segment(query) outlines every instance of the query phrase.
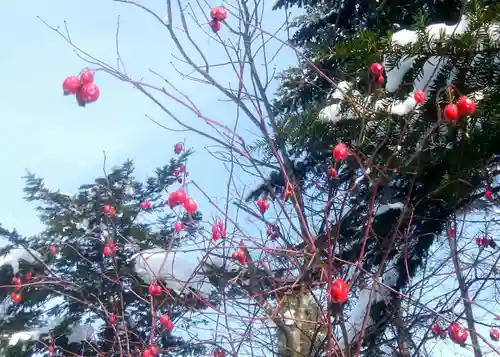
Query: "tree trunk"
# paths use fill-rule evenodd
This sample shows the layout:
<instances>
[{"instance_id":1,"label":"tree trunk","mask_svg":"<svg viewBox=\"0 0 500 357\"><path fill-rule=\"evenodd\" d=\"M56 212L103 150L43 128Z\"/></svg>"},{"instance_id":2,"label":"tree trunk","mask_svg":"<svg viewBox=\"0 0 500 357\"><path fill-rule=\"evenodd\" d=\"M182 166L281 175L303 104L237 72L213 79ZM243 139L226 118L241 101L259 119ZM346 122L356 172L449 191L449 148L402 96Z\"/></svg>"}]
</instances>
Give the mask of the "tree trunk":
<instances>
[{"instance_id":1,"label":"tree trunk","mask_svg":"<svg viewBox=\"0 0 500 357\"><path fill-rule=\"evenodd\" d=\"M321 308L315 301L311 300L309 292L300 292L292 294L285 295L281 303L283 307L281 311L285 319L290 317L294 321L286 324L287 333L280 331L280 348L279 357L305 357L320 356L320 351L324 345L324 341L326 337L326 328L322 322L322 317Z\"/></svg>"}]
</instances>

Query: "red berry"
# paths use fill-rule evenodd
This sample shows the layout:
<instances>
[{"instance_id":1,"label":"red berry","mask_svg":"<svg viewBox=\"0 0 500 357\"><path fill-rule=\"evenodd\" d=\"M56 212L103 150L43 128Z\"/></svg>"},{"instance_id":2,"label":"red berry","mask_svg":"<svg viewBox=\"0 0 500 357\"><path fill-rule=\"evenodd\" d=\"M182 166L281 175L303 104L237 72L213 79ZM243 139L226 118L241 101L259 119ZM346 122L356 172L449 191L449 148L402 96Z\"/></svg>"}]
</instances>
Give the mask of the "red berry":
<instances>
[{"instance_id":1,"label":"red berry","mask_svg":"<svg viewBox=\"0 0 500 357\"><path fill-rule=\"evenodd\" d=\"M98 86L94 83L87 83L81 86L79 93L79 98L85 103L91 103L97 101L100 95L100 91Z\"/></svg>"},{"instance_id":2,"label":"red berry","mask_svg":"<svg viewBox=\"0 0 500 357\"><path fill-rule=\"evenodd\" d=\"M418 90L413 93L413 96L416 102L420 104L425 102L426 101L426 97L425 94L422 90Z\"/></svg>"},{"instance_id":3,"label":"red berry","mask_svg":"<svg viewBox=\"0 0 500 357\"><path fill-rule=\"evenodd\" d=\"M333 301L338 302L343 304L344 303L348 301L349 288L348 286L342 278L337 278L332 284L330 288L330 296Z\"/></svg>"},{"instance_id":4,"label":"red berry","mask_svg":"<svg viewBox=\"0 0 500 357\"><path fill-rule=\"evenodd\" d=\"M224 350L218 349L219 350L215 350L213 354L213 357L226 357L226 354Z\"/></svg>"},{"instance_id":5,"label":"red berry","mask_svg":"<svg viewBox=\"0 0 500 357\"><path fill-rule=\"evenodd\" d=\"M448 104L445 106L444 113L444 118L450 121L454 121L458 120L459 116L459 109L457 105L453 104Z\"/></svg>"},{"instance_id":6,"label":"red berry","mask_svg":"<svg viewBox=\"0 0 500 357\"><path fill-rule=\"evenodd\" d=\"M500 333L496 328L492 328L491 330L490 328L490 336L493 341L498 341L500 338Z\"/></svg>"},{"instance_id":7,"label":"red berry","mask_svg":"<svg viewBox=\"0 0 500 357\"><path fill-rule=\"evenodd\" d=\"M373 63L370 67L370 71L375 74L378 75L380 75L384 70L384 66L380 63Z\"/></svg>"},{"instance_id":8,"label":"red berry","mask_svg":"<svg viewBox=\"0 0 500 357\"><path fill-rule=\"evenodd\" d=\"M182 164L179 166L179 170L182 172L186 171L184 170L186 169L184 164Z\"/></svg>"},{"instance_id":9,"label":"red berry","mask_svg":"<svg viewBox=\"0 0 500 357\"><path fill-rule=\"evenodd\" d=\"M186 211L190 214L191 214L195 213L198 208L197 203L191 198L187 198L184 203L184 207Z\"/></svg>"},{"instance_id":10,"label":"red berry","mask_svg":"<svg viewBox=\"0 0 500 357\"><path fill-rule=\"evenodd\" d=\"M33 276L33 274L31 272L27 272L25 276L26 280L31 280Z\"/></svg>"},{"instance_id":11,"label":"red berry","mask_svg":"<svg viewBox=\"0 0 500 357\"><path fill-rule=\"evenodd\" d=\"M117 318L116 314L112 313L109 313L108 318L109 323L113 325L117 322Z\"/></svg>"},{"instance_id":12,"label":"red berry","mask_svg":"<svg viewBox=\"0 0 500 357\"><path fill-rule=\"evenodd\" d=\"M161 286L156 283L151 283L148 288L149 292L152 296L156 296L161 294L162 292Z\"/></svg>"},{"instance_id":13,"label":"red berry","mask_svg":"<svg viewBox=\"0 0 500 357\"><path fill-rule=\"evenodd\" d=\"M171 208L172 208L180 204L184 204L187 198L185 191L181 188L174 192L169 195L168 199L168 203Z\"/></svg>"},{"instance_id":14,"label":"red berry","mask_svg":"<svg viewBox=\"0 0 500 357\"><path fill-rule=\"evenodd\" d=\"M151 202L150 202L146 200L146 201L141 202L140 204L140 208L144 210L147 210L151 208L152 206Z\"/></svg>"},{"instance_id":15,"label":"red berry","mask_svg":"<svg viewBox=\"0 0 500 357\"><path fill-rule=\"evenodd\" d=\"M148 348L144 350L143 353L143 357L153 357L151 350Z\"/></svg>"},{"instance_id":16,"label":"red berry","mask_svg":"<svg viewBox=\"0 0 500 357\"><path fill-rule=\"evenodd\" d=\"M22 300L22 295L20 293L16 292L12 292L10 295L11 300L15 303L20 303Z\"/></svg>"},{"instance_id":17,"label":"red berry","mask_svg":"<svg viewBox=\"0 0 500 357\"><path fill-rule=\"evenodd\" d=\"M493 201L494 199L493 193L489 190L488 189L485 193L485 198L490 201Z\"/></svg>"},{"instance_id":18,"label":"red berry","mask_svg":"<svg viewBox=\"0 0 500 357\"><path fill-rule=\"evenodd\" d=\"M153 357L157 355L159 352L158 348L155 346L150 346L149 348L151 352L151 354Z\"/></svg>"},{"instance_id":19,"label":"red berry","mask_svg":"<svg viewBox=\"0 0 500 357\"><path fill-rule=\"evenodd\" d=\"M107 204L103 207L103 210L104 214L109 215L107 216L111 216L113 212L114 208L111 205Z\"/></svg>"},{"instance_id":20,"label":"red berry","mask_svg":"<svg viewBox=\"0 0 500 357\"><path fill-rule=\"evenodd\" d=\"M218 21L222 21L226 20L227 16L227 12L224 8L220 7L215 7L217 8L212 8L210 12L210 15L212 19Z\"/></svg>"},{"instance_id":21,"label":"red berry","mask_svg":"<svg viewBox=\"0 0 500 357\"><path fill-rule=\"evenodd\" d=\"M268 210L270 206L268 201L263 199L261 199L257 201L257 205L259 209L259 211L263 214Z\"/></svg>"},{"instance_id":22,"label":"red berry","mask_svg":"<svg viewBox=\"0 0 500 357\"><path fill-rule=\"evenodd\" d=\"M73 94L77 94L81 88L81 84L80 79L76 76L71 76L66 78L63 82L63 89L64 95Z\"/></svg>"},{"instance_id":23,"label":"red berry","mask_svg":"<svg viewBox=\"0 0 500 357\"><path fill-rule=\"evenodd\" d=\"M82 85L86 84L91 83L94 81L94 72L92 71L84 71L80 76L80 80Z\"/></svg>"},{"instance_id":24,"label":"red berry","mask_svg":"<svg viewBox=\"0 0 500 357\"><path fill-rule=\"evenodd\" d=\"M333 150L333 156L335 160L339 161L344 160L347 158L348 154L348 149L346 145L342 143L338 143Z\"/></svg>"},{"instance_id":25,"label":"red berry","mask_svg":"<svg viewBox=\"0 0 500 357\"><path fill-rule=\"evenodd\" d=\"M218 226L216 225L215 224L212 228L212 239L214 240L218 240L220 237L220 230Z\"/></svg>"},{"instance_id":26,"label":"red berry","mask_svg":"<svg viewBox=\"0 0 500 357\"><path fill-rule=\"evenodd\" d=\"M455 229L451 228L449 229L449 233L450 237L453 237L451 238L455 237L456 231L455 233Z\"/></svg>"},{"instance_id":27,"label":"red berry","mask_svg":"<svg viewBox=\"0 0 500 357\"><path fill-rule=\"evenodd\" d=\"M169 319L169 317L165 315L161 315L160 318L160 322L163 327L170 333L173 330L174 326L173 322Z\"/></svg>"},{"instance_id":28,"label":"red berry","mask_svg":"<svg viewBox=\"0 0 500 357\"><path fill-rule=\"evenodd\" d=\"M448 329L448 333L450 337L451 340L456 343L461 345L465 343L468 337L468 333L467 332L458 322L455 322L450 325Z\"/></svg>"},{"instance_id":29,"label":"red berry","mask_svg":"<svg viewBox=\"0 0 500 357\"><path fill-rule=\"evenodd\" d=\"M16 285L18 285L22 283L21 279L18 277L13 277L12 279L12 283Z\"/></svg>"},{"instance_id":30,"label":"red berry","mask_svg":"<svg viewBox=\"0 0 500 357\"><path fill-rule=\"evenodd\" d=\"M181 177L180 176L177 180L178 183L182 184L183 181Z\"/></svg>"},{"instance_id":31,"label":"red berry","mask_svg":"<svg viewBox=\"0 0 500 357\"><path fill-rule=\"evenodd\" d=\"M174 153L176 154L180 154L182 152L183 148L183 147L182 143L178 143L174 145Z\"/></svg>"},{"instance_id":32,"label":"red berry","mask_svg":"<svg viewBox=\"0 0 500 357\"><path fill-rule=\"evenodd\" d=\"M174 176L176 176L176 177L180 175L180 169L175 169L174 172Z\"/></svg>"},{"instance_id":33,"label":"red berry","mask_svg":"<svg viewBox=\"0 0 500 357\"><path fill-rule=\"evenodd\" d=\"M438 335L440 334L442 330L440 326L436 323L434 323L432 327L432 332L434 335Z\"/></svg>"},{"instance_id":34,"label":"red berry","mask_svg":"<svg viewBox=\"0 0 500 357\"><path fill-rule=\"evenodd\" d=\"M175 193L176 199L179 204L184 204L186 202L187 198L186 192L182 189L178 189Z\"/></svg>"},{"instance_id":35,"label":"red berry","mask_svg":"<svg viewBox=\"0 0 500 357\"><path fill-rule=\"evenodd\" d=\"M465 96L462 96L458 99L457 104L458 108L461 115L469 115L474 114L476 106L476 104L474 100Z\"/></svg>"},{"instance_id":36,"label":"red berry","mask_svg":"<svg viewBox=\"0 0 500 357\"><path fill-rule=\"evenodd\" d=\"M108 244L104 247L103 252L103 254L106 256L111 256L113 253L113 248Z\"/></svg>"},{"instance_id":37,"label":"red berry","mask_svg":"<svg viewBox=\"0 0 500 357\"><path fill-rule=\"evenodd\" d=\"M182 231L183 227L183 226L182 222L179 221L175 223L174 228L176 232L178 232Z\"/></svg>"},{"instance_id":38,"label":"red berry","mask_svg":"<svg viewBox=\"0 0 500 357\"><path fill-rule=\"evenodd\" d=\"M337 170L334 168L330 168L328 171L328 177L331 179L335 178L336 176L337 178Z\"/></svg>"},{"instance_id":39,"label":"red berry","mask_svg":"<svg viewBox=\"0 0 500 357\"><path fill-rule=\"evenodd\" d=\"M50 250L52 254L56 254L57 252L57 248L54 246L52 246L51 245Z\"/></svg>"},{"instance_id":40,"label":"red berry","mask_svg":"<svg viewBox=\"0 0 500 357\"><path fill-rule=\"evenodd\" d=\"M210 22L209 24L212 30L212 31L216 33L220 31L221 27L221 23L215 19L211 21Z\"/></svg>"},{"instance_id":41,"label":"red berry","mask_svg":"<svg viewBox=\"0 0 500 357\"><path fill-rule=\"evenodd\" d=\"M378 74L376 81L377 81L377 85L380 86L384 85L385 81L385 79L383 75L381 73L379 76Z\"/></svg>"},{"instance_id":42,"label":"red berry","mask_svg":"<svg viewBox=\"0 0 500 357\"><path fill-rule=\"evenodd\" d=\"M240 264L244 265L246 261L246 255L244 251L245 250L239 249L232 254L232 259L237 260Z\"/></svg>"},{"instance_id":43,"label":"red berry","mask_svg":"<svg viewBox=\"0 0 500 357\"><path fill-rule=\"evenodd\" d=\"M48 351L53 355L55 354L56 350L55 346L54 345L50 345L48 348Z\"/></svg>"}]
</instances>

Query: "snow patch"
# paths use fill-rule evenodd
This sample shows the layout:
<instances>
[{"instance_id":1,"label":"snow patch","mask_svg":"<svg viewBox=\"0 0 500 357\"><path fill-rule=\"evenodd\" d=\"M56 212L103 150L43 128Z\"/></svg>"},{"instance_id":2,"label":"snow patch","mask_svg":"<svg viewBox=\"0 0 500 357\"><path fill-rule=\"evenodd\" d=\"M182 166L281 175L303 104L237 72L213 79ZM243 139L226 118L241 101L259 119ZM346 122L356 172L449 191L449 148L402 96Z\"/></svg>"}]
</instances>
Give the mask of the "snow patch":
<instances>
[{"instance_id":1,"label":"snow patch","mask_svg":"<svg viewBox=\"0 0 500 357\"><path fill-rule=\"evenodd\" d=\"M207 251L197 246L197 249L175 250L168 251L161 248L155 248L144 250L130 257L134 262L134 270L145 282L149 283L156 280L160 280L164 282L167 287L179 293L189 288L208 296L211 292L213 288L206 274L213 268L222 268L226 262L222 254L218 255L205 252ZM228 262L226 265L233 264Z\"/></svg>"},{"instance_id":2,"label":"snow patch","mask_svg":"<svg viewBox=\"0 0 500 357\"><path fill-rule=\"evenodd\" d=\"M28 248L27 249L23 248L13 248L0 259L0 266L9 265L12 267L14 276L19 272L19 268L20 260L23 260L30 264L35 264L38 260L42 260L42 256L36 251L32 249Z\"/></svg>"}]
</instances>

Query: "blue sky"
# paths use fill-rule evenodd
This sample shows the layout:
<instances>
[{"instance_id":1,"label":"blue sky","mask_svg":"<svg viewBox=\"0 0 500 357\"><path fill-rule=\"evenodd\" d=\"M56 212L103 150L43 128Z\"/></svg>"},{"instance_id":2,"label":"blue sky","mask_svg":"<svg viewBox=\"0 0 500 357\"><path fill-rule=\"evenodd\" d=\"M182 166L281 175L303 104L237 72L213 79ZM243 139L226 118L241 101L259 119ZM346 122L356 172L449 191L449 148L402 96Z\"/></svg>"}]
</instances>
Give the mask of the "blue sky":
<instances>
[{"instance_id":1,"label":"blue sky","mask_svg":"<svg viewBox=\"0 0 500 357\"><path fill-rule=\"evenodd\" d=\"M82 109L75 104L74 98L62 96L61 83L66 76L77 74L86 64L76 56L70 45L38 20L37 15L53 26L63 26L63 20L67 21L72 39L78 46L98 58L110 63L116 63L115 37L117 16L121 16L120 50L129 74L136 79L144 77L147 82L159 84L160 80L149 73L149 67L165 75L194 100L204 115L231 125L236 115L235 104L218 101L222 98L215 88L187 80L182 80L170 63L178 53L164 28L145 13L131 6L107 0L74 1L53 0L28 4L21 2L9 2L0 14L0 30L4 35L1 62L2 71L0 91L0 131L3 135L0 145L3 171L0 181L0 195L5 203L0 206L0 221L7 228L15 228L25 234L36 233L41 227L32 206L22 199L23 182L21 178L27 168L42 177L51 188L71 191L102 173L103 149L107 153L109 165L122 163L126 158L136 159L138 177L143 177L170 158L174 144L185 139L198 153L189 163L190 175L214 197L222 196L228 176L223 166L210 156L203 147L212 144L195 134L182 132L176 133L165 131L146 119L146 113L163 124L175 128L180 128L147 98L129 85L102 73L96 74L96 83L101 87L101 97L99 101ZM191 22L194 39L213 63L227 61L222 46L211 39ZM170 100L162 99L163 103L191 125L208 130L201 120ZM295 63L291 50L283 50L274 63L279 70ZM282 21L282 14L266 11L265 29L274 30ZM234 73L226 68L213 74L224 83L237 83ZM156 12L163 17L165 10L164 1L149 1ZM250 139L248 131L256 132L255 128L242 121L239 133ZM198 200L201 207L206 207L200 194L192 193ZM236 39L223 28L222 37ZM277 48L280 44L271 40L271 46Z\"/></svg>"}]
</instances>

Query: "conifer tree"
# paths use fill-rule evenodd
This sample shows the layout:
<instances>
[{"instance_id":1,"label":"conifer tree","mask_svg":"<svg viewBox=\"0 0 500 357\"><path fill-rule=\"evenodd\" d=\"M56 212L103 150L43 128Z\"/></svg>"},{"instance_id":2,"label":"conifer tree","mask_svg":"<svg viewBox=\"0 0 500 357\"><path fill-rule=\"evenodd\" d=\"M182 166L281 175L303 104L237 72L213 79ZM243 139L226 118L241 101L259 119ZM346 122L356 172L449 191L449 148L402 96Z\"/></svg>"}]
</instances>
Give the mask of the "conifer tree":
<instances>
[{"instance_id":1,"label":"conifer tree","mask_svg":"<svg viewBox=\"0 0 500 357\"><path fill-rule=\"evenodd\" d=\"M187 214L184 210L174 211L166 197L167 191L171 193L180 188L187 158L191 152L184 152L156 171L154 175L141 182L134 177L134 164L129 161L98 178L91 184L82 185L76 194L66 194L48 188L42 179L31 173L27 174L25 191L27 200L36 203L40 218L45 227L41 233L32 237L23 237L16 232L2 229L1 236L9 243L1 252L0 296L4 310L0 323L2 355L9 357L50 355L117 356L156 355L147 351L152 347L164 352L174 348L178 355L195 355L203 352L206 348L175 335L175 324L180 316L191 308L202 308L207 305L194 296L195 292L171 289L165 280L147 282L134 269L133 256L150 248L179 246L200 230L201 212ZM183 324L203 323L202 319L182 319ZM181 233L176 225L180 222L183 226Z\"/></svg>"}]
</instances>

